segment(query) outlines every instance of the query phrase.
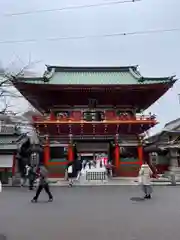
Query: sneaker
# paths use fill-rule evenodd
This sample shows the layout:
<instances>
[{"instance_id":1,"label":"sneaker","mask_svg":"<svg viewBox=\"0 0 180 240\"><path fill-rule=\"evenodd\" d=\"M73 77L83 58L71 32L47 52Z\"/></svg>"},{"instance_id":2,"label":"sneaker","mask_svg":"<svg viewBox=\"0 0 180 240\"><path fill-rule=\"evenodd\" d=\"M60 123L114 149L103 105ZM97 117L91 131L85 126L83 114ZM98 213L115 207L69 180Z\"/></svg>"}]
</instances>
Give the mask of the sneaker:
<instances>
[{"instance_id":1,"label":"sneaker","mask_svg":"<svg viewBox=\"0 0 180 240\"><path fill-rule=\"evenodd\" d=\"M47 201L49 202L53 202L53 198L51 198Z\"/></svg>"},{"instance_id":2,"label":"sneaker","mask_svg":"<svg viewBox=\"0 0 180 240\"><path fill-rule=\"evenodd\" d=\"M33 203L37 203L37 199L32 199L31 202Z\"/></svg>"}]
</instances>

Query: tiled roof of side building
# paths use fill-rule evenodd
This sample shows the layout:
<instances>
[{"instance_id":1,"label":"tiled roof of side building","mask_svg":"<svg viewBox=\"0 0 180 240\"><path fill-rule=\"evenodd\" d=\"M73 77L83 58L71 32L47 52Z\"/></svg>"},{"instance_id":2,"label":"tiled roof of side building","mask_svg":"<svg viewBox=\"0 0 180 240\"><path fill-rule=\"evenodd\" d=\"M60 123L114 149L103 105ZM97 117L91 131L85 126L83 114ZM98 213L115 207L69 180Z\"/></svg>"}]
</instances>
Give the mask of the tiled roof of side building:
<instances>
[{"instance_id":1,"label":"tiled roof of side building","mask_svg":"<svg viewBox=\"0 0 180 240\"><path fill-rule=\"evenodd\" d=\"M165 77L143 77L138 70L137 66L112 67L81 67L51 66L47 66L47 69L42 77L32 78L19 78L15 80L22 81L27 83L46 84L68 84L73 85L77 84L90 85L125 85L142 84L169 83L173 84L176 80L175 76Z\"/></svg>"},{"instance_id":2,"label":"tiled roof of side building","mask_svg":"<svg viewBox=\"0 0 180 240\"><path fill-rule=\"evenodd\" d=\"M158 141L161 136L165 134L177 133L177 135L180 131L179 129L180 127L180 118L178 118L176 119L171 121L165 124L164 128L159 132L147 138L148 141L152 143L153 141L153 143Z\"/></svg>"},{"instance_id":3,"label":"tiled roof of side building","mask_svg":"<svg viewBox=\"0 0 180 240\"><path fill-rule=\"evenodd\" d=\"M16 144L19 138L19 136L0 136L0 144Z\"/></svg>"}]
</instances>

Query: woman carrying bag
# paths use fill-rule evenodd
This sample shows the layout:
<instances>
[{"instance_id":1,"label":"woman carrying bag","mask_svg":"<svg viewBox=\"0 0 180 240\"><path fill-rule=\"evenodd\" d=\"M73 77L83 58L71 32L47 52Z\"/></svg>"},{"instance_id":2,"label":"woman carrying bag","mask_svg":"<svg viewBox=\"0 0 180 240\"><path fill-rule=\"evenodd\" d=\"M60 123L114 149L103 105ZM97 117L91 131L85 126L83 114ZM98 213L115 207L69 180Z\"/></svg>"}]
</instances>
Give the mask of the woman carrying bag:
<instances>
[{"instance_id":1,"label":"woman carrying bag","mask_svg":"<svg viewBox=\"0 0 180 240\"><path fill-rule=\"evenodd\" d=\"M139 172L139 182L142 186L142 189L144 193L145 194L144 199L149 199L151 198L152 190L151 181L151 177L153 173L148 164L146 163L142 165Z\"/></svg>"}]
</instances>

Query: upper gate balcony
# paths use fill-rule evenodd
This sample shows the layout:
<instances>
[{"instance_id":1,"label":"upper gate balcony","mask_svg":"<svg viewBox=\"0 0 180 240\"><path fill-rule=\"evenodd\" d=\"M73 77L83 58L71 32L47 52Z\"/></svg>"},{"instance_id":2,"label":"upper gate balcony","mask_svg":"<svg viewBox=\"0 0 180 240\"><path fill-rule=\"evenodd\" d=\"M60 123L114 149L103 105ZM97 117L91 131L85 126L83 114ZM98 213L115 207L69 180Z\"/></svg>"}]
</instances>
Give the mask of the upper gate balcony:
<instances>
[{"instance_id":1,"label":"upper gate balcony","mask_svg":"<svg viewBox=\"0 0 180 240\"><path fill-rule=\"evenodd\" d=\"M83 136L88 134L93 135L111 135L118 134L120 130L120 132L124 134L140 134L148 130L152 127L157 123L155 116L151 114L147 115L138 114L134 115L127 112L119 113L117 115L117 111L113 110L113 111L108 110L102 111L91 111L86 109L85 111L76 110L70 111L61 111L56 115L53 113L40 117L34 117L34 124L37 128L39 133L42 135L50 134L55 135L60 135L64 134L67 135L71 134L76 135L81 135Z\"/></svg>"},{"instance_id":2,"label":"upper gate balcony","mask_svg":"<svg viewBox=\"0 0 180 240\"><path fill-rule=\"evenodd\" d=\"M156 116L153 114L143 115L145 114L134 114L127 112L123 112L118 114L114 111L107 110L105 111L91 111L85 110L87 111L62 111L57 114L52 113L48 114L46 114L43 116L33 116L33 119L34 123L39 124L57 123L68 124L73 124L91 123L89 122L96 123L117 124L146 124L150 124L154 125L157 124Z\"/></svg>"}]
</instances>

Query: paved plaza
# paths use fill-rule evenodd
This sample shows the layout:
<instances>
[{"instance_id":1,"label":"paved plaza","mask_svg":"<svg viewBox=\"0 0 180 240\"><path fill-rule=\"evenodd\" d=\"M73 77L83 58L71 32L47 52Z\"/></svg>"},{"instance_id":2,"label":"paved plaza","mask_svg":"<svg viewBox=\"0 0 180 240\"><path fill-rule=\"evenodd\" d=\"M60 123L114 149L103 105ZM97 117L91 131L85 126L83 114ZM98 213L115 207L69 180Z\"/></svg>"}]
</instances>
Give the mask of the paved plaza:
<instances>
[{"instance_id":1,"label":"paved plaza","mask_svg":"<svg viewBox=\"0 0 180 240\"><path fill-rule=\"evenodd\" d=\"M44 193L41 195L40 202L35 204L29 202L33 196L33 192L29 192L28 189L14 188L6 187L0 195L0 233L6 236L8 240L66 240L82 240L80 239L88 240L92 239L103 240L150 240L154 239L163 240L180 240L180 187L164 186L155 186L153 199L144 201L131 201L142 195L138 186L98 186L96 187L76 187L72 188L64 187L53 187L52 191L54 195L54 202L50 203L46 202L47 197Z\"/></svg>"}]
</instances>

